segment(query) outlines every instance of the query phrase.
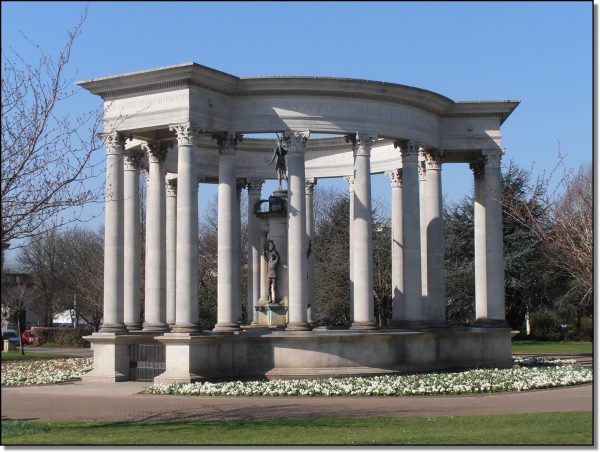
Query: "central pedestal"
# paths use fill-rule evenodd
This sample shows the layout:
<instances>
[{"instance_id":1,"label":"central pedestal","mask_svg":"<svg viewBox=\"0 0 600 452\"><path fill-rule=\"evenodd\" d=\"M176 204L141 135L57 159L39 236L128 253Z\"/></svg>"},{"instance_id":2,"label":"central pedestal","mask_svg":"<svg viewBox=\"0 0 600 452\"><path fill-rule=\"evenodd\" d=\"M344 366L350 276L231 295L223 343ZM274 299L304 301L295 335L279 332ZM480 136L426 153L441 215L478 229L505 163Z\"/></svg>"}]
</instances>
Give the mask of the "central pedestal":
<instances>
[{"instance_id":1,"label":"central pedestal","mask_svg":"<svg viewBox=\"0 0 600 452\"><path fill-rule=\"evenodd\" d=\"M268 300L262 300L257 303L256 307L258 314L258 325L272 327L286 326L288 322L288 302L287 297L280 301L280 303L273 303Z\"/></svg>"}]
</instances>

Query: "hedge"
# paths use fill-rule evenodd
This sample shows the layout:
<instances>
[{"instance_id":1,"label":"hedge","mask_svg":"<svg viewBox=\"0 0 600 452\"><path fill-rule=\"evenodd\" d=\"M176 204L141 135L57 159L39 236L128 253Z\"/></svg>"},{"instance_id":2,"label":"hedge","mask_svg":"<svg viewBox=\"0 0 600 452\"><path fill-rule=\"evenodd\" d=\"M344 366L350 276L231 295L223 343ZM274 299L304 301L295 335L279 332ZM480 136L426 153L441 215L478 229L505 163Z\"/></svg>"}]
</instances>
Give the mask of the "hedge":
<instances>
[{"instance_id":1,"label":"hedge","mask_svg":"<svg viewBox=\"0 0 600 452\"><path fill-rule=\"evenodd\" d=\"M91 334L91 330L87 328L69 328L47 327L33 327L34 340L33 345L38 346L42 345L48 342L67 347L89 347L90 343L82 339L82 337Z\"/></svg>"}]
</instances>

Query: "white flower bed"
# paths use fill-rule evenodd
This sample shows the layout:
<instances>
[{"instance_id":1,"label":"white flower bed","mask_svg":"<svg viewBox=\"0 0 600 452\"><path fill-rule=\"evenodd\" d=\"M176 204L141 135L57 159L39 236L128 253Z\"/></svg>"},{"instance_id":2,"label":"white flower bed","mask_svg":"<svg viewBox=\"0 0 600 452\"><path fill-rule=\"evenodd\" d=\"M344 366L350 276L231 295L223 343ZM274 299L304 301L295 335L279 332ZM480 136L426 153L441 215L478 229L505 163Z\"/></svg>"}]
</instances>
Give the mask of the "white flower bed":
<instances>
[{"instance_id":1,"label":"white flower bed","mask_svg":"<svg viewBox=\"0 0 600 452\"><path fill-rule=\"evenodd\" d=\"M593 372L589 369L567 366L555 366L557 367L500 369L479 369L453 373L435 373L412 375L391 375L371 377L334 378L311 380L237 381L216 383L202 382L187 384L157 384L147 389L147 393L158 394L215 396L398 396L471 394L511 391L519 391L566 386L591 382Z\"/></svg>"},{"instance_id":2,"label":"white flower bed","mask_svg":"<svg viewBox=\"0 0 600 452\"><path fill-rule=\"evenodd\" d=\"M91 370L93 366L93 358L69 358L65 359L35 360L2 362L1 371L1 382L2 386L22 386L29 385L61 383L76 379L80 379L83 375Z\"/></svg>"}]
</instances>

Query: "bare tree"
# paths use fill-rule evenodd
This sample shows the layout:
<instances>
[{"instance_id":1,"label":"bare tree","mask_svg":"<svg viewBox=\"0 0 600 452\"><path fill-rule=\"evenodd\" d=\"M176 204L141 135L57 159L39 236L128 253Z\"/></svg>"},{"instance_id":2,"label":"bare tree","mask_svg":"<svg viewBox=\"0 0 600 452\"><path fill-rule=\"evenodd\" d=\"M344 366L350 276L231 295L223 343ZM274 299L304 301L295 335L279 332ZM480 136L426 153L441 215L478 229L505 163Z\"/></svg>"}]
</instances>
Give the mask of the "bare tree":
<instances>
[{"instance_id":1,"label":"bare tree","mask_svg":"<svg viewBox=\"0 0 600 452\"><path fill-rule=\"evenodd\" d=\"M32 279L32 290L36 302L34 307L45 326L52 326L54 313L71 307L71 295L69 279L69 271L64 258L62 238L56 230L51 230L33 240L21 251L18 260L22 271L29 273Z\"/></svg>"},{"instance_id":2,"label":"bare tree","mask_svg":"<svg viewBox=\"0 0 600 452\"><path fill-rule=\"evenodd\" d=\"M569 289L563 299L577 311L577 329L581 329L581 318L590 306L593 298L593 179L591 166L583 166L575 171L565 167L563 158L560 154L557 166L550 174L542 174L529 188L529 193L535 193L538 200L536 204L517 199L510 205L505 205L505 211L515 219L535 233L544 246L544 253L549 262L568 280ZM541 215L539 209L544 209ZM556 187L553 191L550 187Z\"/></svg>"},{"instance_id":3,"label":"bare tree","mask_svg":"<svg viewBox=\"0 0 600 452\"><path fill-rule=\"evenodd\" d=\"M98 232L82 229L74 229L62 235L62 255L66 262L68 284L72 292L73 308L76 320L80 317L88 323L94 326L96 332L99 328L103 314L103 238Z\"/></svg>"},{"instance_id":4,"label":"bare tree","mask_svg":"<svg viewBox=\"0 0 600 452\"><path fill-rule=\"evenodd\" d=\"M15 240L35 237L49 230L80 219L82 214L74 211L72 218L59 217L66 209L81 206L100 197L100 189L92 190L85 184L94 174L95 169L91 159L94 151L100 148L101 142L97 136L100 124L100 110L96 110L74 117L60 111L65 101L75 94L72 81L66 74L73 46L82 29L87 13L87 7L77 25L69 32L64 46L55 57L50 55L37 44L24 37L37 51L39 58L35 63L27 62L17 51L2 49L1 152L1 232L2 258L9 244L19 246Z\"/></svg>"},{"instance_id":5,"label":"bare tree","mask_svg":"<svg viewBox=\"0 0 600 452\"><path fill-rule=\"evenodd\" d=\"M26 280L25 275L17 275L12 282L2 281L1 302L1 307L2 321L7 322L16 318L17 328L17 333L19 337L19 346L21 355L24 355L23 341L21 335L21 328L22 330L21 320L25 313L27 308L27 301L31 299L32 295L31 287ZM3 279L13 276L11 275L2 273Z\"/></svg>"}]
</instances>

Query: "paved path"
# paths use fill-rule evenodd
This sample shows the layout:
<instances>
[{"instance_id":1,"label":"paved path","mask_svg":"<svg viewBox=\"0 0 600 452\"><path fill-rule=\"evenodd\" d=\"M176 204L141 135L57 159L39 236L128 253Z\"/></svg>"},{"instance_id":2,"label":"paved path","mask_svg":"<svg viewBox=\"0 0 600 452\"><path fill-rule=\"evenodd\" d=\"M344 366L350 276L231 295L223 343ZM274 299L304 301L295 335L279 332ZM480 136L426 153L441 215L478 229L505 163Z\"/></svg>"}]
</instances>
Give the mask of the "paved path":
<instances>
[{"instance_id":1,"label":"paved path","mask_svg":"<svg viewBox=\"0 0 600 452\"><path fill-rule=\"evenodd\" d=\"M269 419L319 417L402 416L450 416L575 411L592 411L593 389L591 384L573 387L517 393L507 393L471 396L386 398L382 397L291 398L275 397L203 397L163 396L139 394L148 384L134 382L115 384L87 383L78 382L72 384L11 388L2 388L1 419L80 420L102 421L195 420Z\"/></svg>"}]
</instances>

